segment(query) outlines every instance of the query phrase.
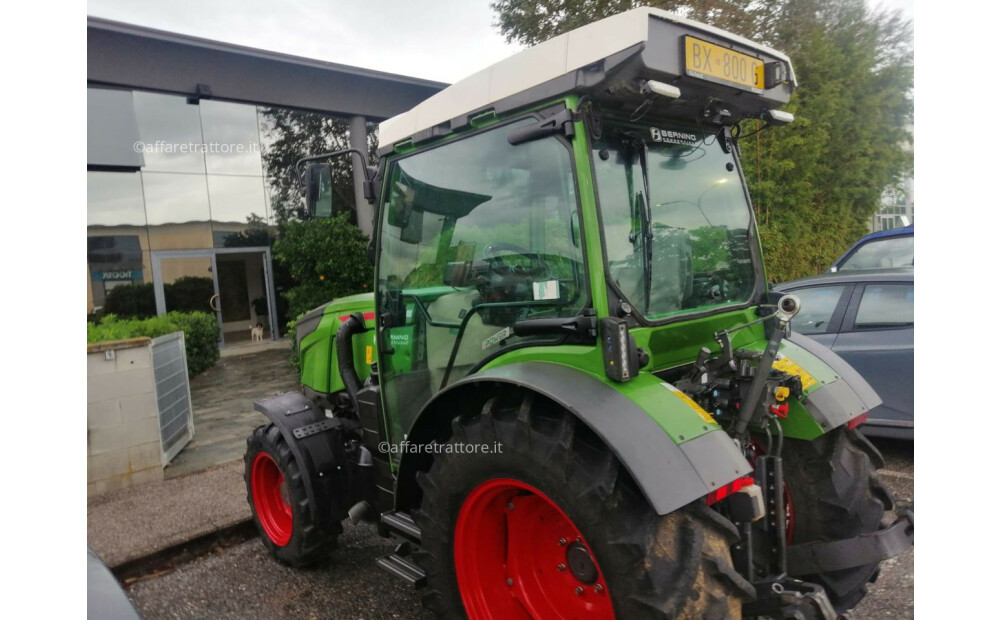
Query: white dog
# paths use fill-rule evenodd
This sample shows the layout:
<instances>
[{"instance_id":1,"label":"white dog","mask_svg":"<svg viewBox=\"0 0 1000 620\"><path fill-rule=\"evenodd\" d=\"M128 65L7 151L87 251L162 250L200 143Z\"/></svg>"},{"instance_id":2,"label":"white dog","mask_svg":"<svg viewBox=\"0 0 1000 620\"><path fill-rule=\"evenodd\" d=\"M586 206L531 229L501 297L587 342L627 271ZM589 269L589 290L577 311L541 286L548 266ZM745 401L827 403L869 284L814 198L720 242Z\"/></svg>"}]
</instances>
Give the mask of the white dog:
<instances>
[{"instance_id":1,"label":"white dog","mask_svg":"<svg viewBox=\"0 0 1000 620\"><path fill-rule=\"evenodd\" d=\"M263 338L264 330L262 323L259 322L255 325L251 325L251 338L252 342L262 342Z\"/></svg>"}]
</instances>

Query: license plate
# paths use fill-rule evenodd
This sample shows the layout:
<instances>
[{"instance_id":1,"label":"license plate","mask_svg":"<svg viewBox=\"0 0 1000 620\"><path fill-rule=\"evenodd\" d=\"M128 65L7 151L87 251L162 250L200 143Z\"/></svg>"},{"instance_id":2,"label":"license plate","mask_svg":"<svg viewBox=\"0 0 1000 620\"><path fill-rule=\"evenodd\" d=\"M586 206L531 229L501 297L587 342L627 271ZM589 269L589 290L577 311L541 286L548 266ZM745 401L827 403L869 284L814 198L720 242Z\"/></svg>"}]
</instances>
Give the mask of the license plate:
<instances>
[{"instance_id":1,"label":"license plate","mask_svg":"<svg viewBox=\"0 0 1000 620\"><path fill-rule=\"evenodd\" d=\"M760 59L708 42L689 36L685 36L685 69L687 75L713 82L733 86L761 94L764 86L764 62Z\"/></svg>"}]
</instances>

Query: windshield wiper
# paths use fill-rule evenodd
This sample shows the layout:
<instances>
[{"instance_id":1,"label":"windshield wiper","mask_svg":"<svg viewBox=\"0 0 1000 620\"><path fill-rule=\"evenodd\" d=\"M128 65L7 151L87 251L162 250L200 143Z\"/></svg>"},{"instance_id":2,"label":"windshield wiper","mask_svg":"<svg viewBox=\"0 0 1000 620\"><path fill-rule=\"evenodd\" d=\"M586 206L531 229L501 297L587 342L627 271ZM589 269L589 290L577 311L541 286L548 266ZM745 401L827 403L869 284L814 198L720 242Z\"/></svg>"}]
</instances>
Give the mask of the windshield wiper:
<instances>
[{"instance_id":1,"label":"windshield wiper","mask_svg":"<svg viewBox=\"0 0 1000 620\"><path fill-rule=\"evenodd\" d=\"M622 138L623 146L629 154L626 169L626 179L629 191L633 194L633 226L637 218L640 226L639 234L643 240L642 249L643 286L644 293L643 312L648 312L651 294L652 246L653 236L651 228L651 205L648 179L647 148L644 140L638 135L631 133L623 133ZM631 155L633 151L636 153L642 176L642 190L633 192L634 188L631 165ZM630 235L630 240L634 245L637 238L634 228Z\"/></svg>"}]
</instances>

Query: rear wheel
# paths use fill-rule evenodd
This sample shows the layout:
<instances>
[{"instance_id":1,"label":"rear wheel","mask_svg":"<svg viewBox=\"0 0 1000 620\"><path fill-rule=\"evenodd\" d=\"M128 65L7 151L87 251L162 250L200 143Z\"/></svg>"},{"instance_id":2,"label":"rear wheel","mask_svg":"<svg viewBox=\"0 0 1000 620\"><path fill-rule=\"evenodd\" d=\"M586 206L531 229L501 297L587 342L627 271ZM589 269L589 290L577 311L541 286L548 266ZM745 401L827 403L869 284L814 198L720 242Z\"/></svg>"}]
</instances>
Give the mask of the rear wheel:
<instances>
[{"instance_id":1,"label":"rear wheel","mask_svg":"<svg viewBox=\"0 0 1000 620\"><path fill-rule=\"evenodd\" d=\"M245 480L248 500L253 514L253 518L265 546L277 560L293 566L304 566L327 556L335 546L336 536L325 531L312 522L311 511L302 476L295 458L277 427L271 424L256 428L248 439L245 457Z\"/></svg>"},{"instance_id":2,"label":"rear wheel","mask_svg":"<svg viewBox=\"0 0 1000 620\"><path fill-rule=\"evenodd\" d=\"M824 435L811 442L794 440L786 441L783 453L786 499L792 509L789 514L794 515L788 524L789 544L844 539L879 530L884 511L893 509L891 494L874 471L883 466L883 459L877 449L857 431L840 428ZM879 562L852 568L813 575L793 575L798 578L823 586L837 611L844 612L856 606L867 592L867 585L877 579Z\"/></svg>"},{"instance_id":3,"label":"rear wheel","mask_svg":"<svg viewBox=\"0 0 1000 620\"><path fill-rule=\"evenodd\" d=\"M454 421L446 444L502 444L501 453L461 453L445 450L436 455L428 471L417 474L424 498L413 516L421 529L422 548L414 555L427 574L423 603L441 617L498 618L739 618L742 602L752 596L752 588L733 568L728 547L737 539L736 527L699 501L666 516L657 516L610 450L582 423L544 397L512 391L489 399L478 414Z\"/></svg>"}]
</instances>

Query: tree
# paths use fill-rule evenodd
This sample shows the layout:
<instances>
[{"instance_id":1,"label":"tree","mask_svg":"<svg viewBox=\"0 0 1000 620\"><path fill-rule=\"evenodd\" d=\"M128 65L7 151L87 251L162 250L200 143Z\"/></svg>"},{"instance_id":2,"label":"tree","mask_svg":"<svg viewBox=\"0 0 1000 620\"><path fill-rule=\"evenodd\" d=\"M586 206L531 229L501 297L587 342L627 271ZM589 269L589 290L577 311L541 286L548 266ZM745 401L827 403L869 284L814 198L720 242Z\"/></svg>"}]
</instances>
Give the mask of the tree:
<instances>
[{"instance_id":1,"label":"tree","mask_svg":"<svg viewBox=\"0 0 1000 620\"><path fill-rule=\"evenodd\" d=\"M722 0L641 2L626 0L498 0L490 4L497 14L497 25L508 41L534 44L587 23L644 4L666 9L781 49L792 58L799 86L786 109L796 115L796 122L784 128L753 133L762 127L757 120L742 123L741 155L760 227L769 277L777 282L823 271L865 231L868 218L877 210L882 193L912 170L911 138L912 114L912 26L897 13L871 11L864 0Z\"/></svg>"},{"instance_id":2,"label":"tree","mask_svg":"<svg viewBox=\"0 0 1000 620\"><path fill-rule=\"evenodd\" d=\"M233 247L270 247L272 239L272 232L265 218L252 212L247 218L247 228L240 231L234 232L226 236L223 241L223 246L228 248Z\"/></svg>"},{"instance_id":3,"label":"tree","mask_svg":"<svg viewBox=\"0 0 1000 620\"><path fill-rule=\"evenodd\" d=\"M290 220L284 223L282 236L273 244L274 257L287 269L296 285L284 293L289 303L289 317L295 317L315 307L341 296L369 291L373 280L373 267L367 259L368 240L357 227L352 224L346 213L340 213L331 218L315 219L307 221Z\"/></svg>"},{"instance_id":4,"label":"tree","mask_svg":"<svg viewBox=\"0 0 1000 620\"><path fill-rule=\"evenodd\" d=\"M260 110L263 128L264 147L262 156L270 187L271 209L278 224L291 219L306 220L308 216L302 203L298 180L295 175L295 163L303 157L350 148L348 119L319 113L285 108L267 107ZM341 211L353 213L355 206L354 184L352 173L352 158L342 157L330 160L333 171L335 206ZM366 123L370 162L374 161L377 144L377 124Z\"/></svg>"}]
</instances>

